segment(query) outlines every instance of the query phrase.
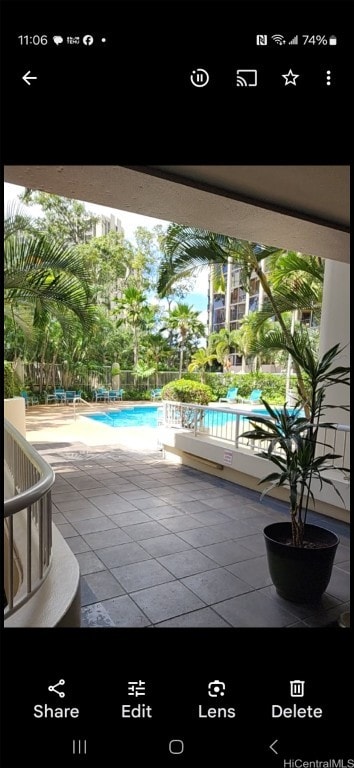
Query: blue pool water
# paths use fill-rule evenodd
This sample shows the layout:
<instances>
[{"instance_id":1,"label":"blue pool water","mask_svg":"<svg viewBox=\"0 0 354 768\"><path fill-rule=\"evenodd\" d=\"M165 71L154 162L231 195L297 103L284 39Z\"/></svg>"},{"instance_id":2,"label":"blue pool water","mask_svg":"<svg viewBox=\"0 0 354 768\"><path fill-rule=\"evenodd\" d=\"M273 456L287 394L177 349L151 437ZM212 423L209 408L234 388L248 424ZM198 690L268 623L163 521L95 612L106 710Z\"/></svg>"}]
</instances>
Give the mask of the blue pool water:
<instances>
[{"instance_id":1,"label":"blue pool water","mask_svg":"<svg viewBox=\"0 0 354 768\"><path fill-rule=\"evenodd\" d=\"M86 417L96 422L105 424L112 427L127 427L140 426L157 427L158 423L158 406L135 406L137 407L125 408L120 411L114 410L109 410L105 412L95 413L89 415L85 413Z\"/></svg>"},{"instance_id":2,"label":"blue pool water","mask_svg":"<svg viewBox=\"0 0 354 768\"><path fill-rule=\"evenodd\" d=\"M135 406L137 407L125 408L121 410L109 410L105 412L90 414L85 414L86 417L96 422L104 424L111 427L151 427L156 428L158 425L158 416L159 406ZM206 413L203 422L204 427L220 425L221 426L235 419L235 415L226 413L216 409ZM261 414L267 414L266 408L254 408L254 412Z\"/></svg>"},{"instance_id":3,"label":"blue pool water","mask_svg":"<svg viewBox=\"0 0 354 768\"><path fill-rule=\"evenodd\" d=\"M120 411L114 410L92 414L85 414L86 417L97 422L113 427L149 427L156 428L158 425L158 406L137 406L130 408L125 408ZM203 422L203 426L207 427L213 424L223 425L235 418L231 414L223 413L216 411L206 413Z\"/></svg>"}]
</instances>

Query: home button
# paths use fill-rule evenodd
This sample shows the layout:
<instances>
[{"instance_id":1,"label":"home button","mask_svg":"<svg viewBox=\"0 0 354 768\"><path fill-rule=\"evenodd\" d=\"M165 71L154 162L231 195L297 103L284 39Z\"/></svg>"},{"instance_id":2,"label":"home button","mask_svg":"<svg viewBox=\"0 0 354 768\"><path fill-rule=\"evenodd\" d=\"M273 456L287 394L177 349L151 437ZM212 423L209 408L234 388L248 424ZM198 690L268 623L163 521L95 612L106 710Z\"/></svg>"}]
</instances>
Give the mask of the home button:
<instances>
[{"instance_id":1,"label":"home button","mask_svg":"<svg viewBox=\"0 0 354 768\"><path fill-rule=\"evenodd\" d=\"M171 754L178 755L183 753L184 749L184 743L182 740L178 739L174 739L169 742L169 751Z\"/></svg>"}]
</instances>

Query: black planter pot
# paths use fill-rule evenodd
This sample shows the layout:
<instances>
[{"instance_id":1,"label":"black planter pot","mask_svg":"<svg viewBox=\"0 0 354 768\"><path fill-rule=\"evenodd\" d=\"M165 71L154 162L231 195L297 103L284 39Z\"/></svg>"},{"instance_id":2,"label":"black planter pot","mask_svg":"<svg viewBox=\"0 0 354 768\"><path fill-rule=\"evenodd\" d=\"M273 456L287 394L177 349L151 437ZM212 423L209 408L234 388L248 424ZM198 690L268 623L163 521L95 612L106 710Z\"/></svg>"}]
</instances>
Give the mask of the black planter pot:
<instances>
[{"instance_id":1,"label":"black planter pot","mask_svg":"<svg viewBox=\"0 0 354 768\"><path fill-rule=\"evenodd\" d=\"M272 580L278 594L287 600L300 603L307 603L319 601L330 581L335 554L339 541L338 537L332 532L318 526L310 525L305 525L305 539L322 544L320 548L297 548L285 543L291 538L291 523L275 523L267 526L264 530L269 569Z\"/></svg>"}]
</instances>

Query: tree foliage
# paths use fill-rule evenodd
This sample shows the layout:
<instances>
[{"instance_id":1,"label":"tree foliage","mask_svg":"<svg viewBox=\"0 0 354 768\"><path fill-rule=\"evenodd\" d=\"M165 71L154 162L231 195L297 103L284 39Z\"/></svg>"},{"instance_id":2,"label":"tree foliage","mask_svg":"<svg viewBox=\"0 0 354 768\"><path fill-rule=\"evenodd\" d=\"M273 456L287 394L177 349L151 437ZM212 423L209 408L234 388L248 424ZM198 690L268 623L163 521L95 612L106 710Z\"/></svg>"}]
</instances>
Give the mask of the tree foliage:
<instances>
[{"instance_id":1,"label":"tree foliage","mask_svg":"<svg viewBox=\"0 0 354 768\"><path fill-rule=\"evenodd\" d=\"M79 201L40 191L26 189L24 193L20 196L21 201L28 206L40 206L43 215L34 219L34 226L39 230L45 232L53 238L59 240L67 245L77 245L85 242L92 234L93 225L98 221L98 217L94 215L86 209L85 204Z\"/></svg>"},{"instance_id":2,"label":"tree foliage","mask_svg":"<svg viewBox=\"0 0 354 768\"><path fill-rule=\"evenodd\" d=\"M5 221L4 264L5 315L24 331L32 325L36 328L45 328L50 318L54 316L68 330L75 315L83 326L91 327L94 309L91 302L90 291L86 279L85 266L82 258L75 247L64 245L56 240L49 233L36 231L30 224L20 208L16 209L12 208Z\"/></svg>"}]
</instances>

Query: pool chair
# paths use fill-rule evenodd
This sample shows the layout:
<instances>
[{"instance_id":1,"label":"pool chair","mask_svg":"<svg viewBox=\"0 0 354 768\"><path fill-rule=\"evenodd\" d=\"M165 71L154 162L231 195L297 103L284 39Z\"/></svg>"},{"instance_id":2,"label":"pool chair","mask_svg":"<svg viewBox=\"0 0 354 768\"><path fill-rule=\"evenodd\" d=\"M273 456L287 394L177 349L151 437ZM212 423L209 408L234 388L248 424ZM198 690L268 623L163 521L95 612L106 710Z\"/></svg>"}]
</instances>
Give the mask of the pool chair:
<instances>
[{"instance_id":1,"label":"pool chair","mask_svg":"<svg viewBox=\"0 0 354 768\"><path fill-rule=\"evenodd\" d=\"M152 400L161 399L162 388L151 389L151 398Z\"/></svg>"},{"instance_id":2,"label":"pool chair","mask_svg":"<svg viewBox=\"0 0 354 768\"><path fill-rule=\"evenodd\" d=\"M103 401L107 401L109 398L109 390L103 388L99 388L93 391L96 403L100 400Z\"/></svg>"},{"instance_id":3,"label":"pool chair","mask_svg":"<svg viewBox=\"0 0 354 768\"><path fill-rule=\"evenodd\" d=\"M64 388L60 387L56 387L54 390L54 394L57 402L60 403L65 403L66 399L66 396Z\"/></svg>"},{"instance_id":4,"label":"pool chair","mask_svg":"<svg viewBox=\"0 0 354 768\"><path fill-rule=\"evenodd\" d=\"M123 389L120 389L116 390L109 390L108 395L109 402L110 401L122 400L122 398L124 391Z\"/></svg>"},{"instance_id":5,"label":"pool chair","mask_svg":"<svg viewBox=\"0 0 354 768\"><path fill-rule=\"evenodd\" d=\"M25 405L26 409L29 405L39 404L39 400L36 396L30 395L26 392L28 391L23 390L22 392L21 390L21 397L23 397L25 401Z\"/></svg>"},{"instance_id":6,"label":"pool chair","mask_svg":"<svg viewBox=\"0 0 354 768\"><path fill-rule=\"evenodd\" d=\"M253 389L248 398L240 398L242 403L246 403L251 404L259 402L261 398L262 394L262 390L257 389Z\"/></svg>"},{"instance_id":7,"label":"pool chair","mask_svg":"<svg viewBox=\"0 0 354 768\"><path fill-rule=\"evenodd\" d=\"M54 392L52 393L48 393L46 390L44 393L45 400L45 404L47 405L51 402L54 402L55 404L59 404L59 400L57 396Z\"/></svg>"},{"instance_id":8,"label":"pool chair","mask_svg":"<svg viewBox=\"0 0 354 768\"><path fill-rule=\"evenodd\" d=\"M81 398L81 390L79 391L71 391L69 390L65 392L65 401L67 404L72 403L78 398Z\"/></svg>"},{"instance_id":9,"label":"pool chair","mask_svg":"<svg viewBox=\"0 0 354 768\"><path fill-rule=\"evenodd\" d=\"M224 398L219 398L219 402L225 402L229 403L236 402L238 398L237 399L238 388L230 388Z\"/></svg>"}]
</instances>

